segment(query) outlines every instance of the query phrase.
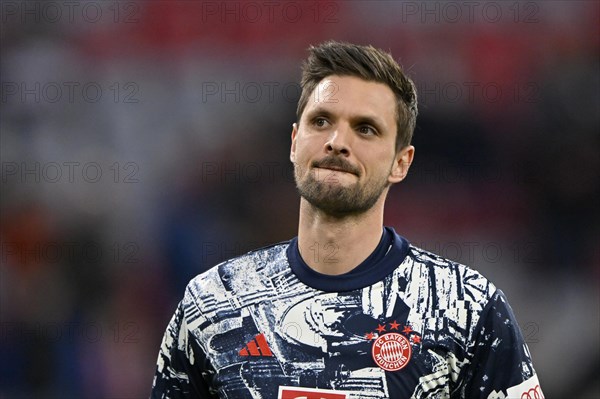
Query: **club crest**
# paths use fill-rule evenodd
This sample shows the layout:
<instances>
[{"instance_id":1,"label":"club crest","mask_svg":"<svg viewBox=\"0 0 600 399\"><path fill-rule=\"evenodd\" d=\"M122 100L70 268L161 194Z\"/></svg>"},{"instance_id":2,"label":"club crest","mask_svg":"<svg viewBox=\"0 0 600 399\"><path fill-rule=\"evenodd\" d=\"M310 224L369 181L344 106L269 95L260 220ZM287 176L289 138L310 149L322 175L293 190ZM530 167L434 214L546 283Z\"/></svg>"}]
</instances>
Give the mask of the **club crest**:
<instances>
[{"instance_id":1,"label":"club crest","mask_svg":"<svg viewBox=\"0 0 600 399\"><path fill-rule=\"evenodd\" d=\"M377 366L384 370L393 372L403 369L409 362L412 355L412 348L411 344L416 344L420 343L420 336L408 326L404 326L403 330L399 330L400 324L395 322L389 323L391 330L398 330L398 332L386 332L386 324L379 325L377 329L379 335L372 333L366 334L366 339L370 341L374 340L372 347L372 357ZM400 331L409 336L410 339L403 335Z\"/></svg>"}]
</instances>

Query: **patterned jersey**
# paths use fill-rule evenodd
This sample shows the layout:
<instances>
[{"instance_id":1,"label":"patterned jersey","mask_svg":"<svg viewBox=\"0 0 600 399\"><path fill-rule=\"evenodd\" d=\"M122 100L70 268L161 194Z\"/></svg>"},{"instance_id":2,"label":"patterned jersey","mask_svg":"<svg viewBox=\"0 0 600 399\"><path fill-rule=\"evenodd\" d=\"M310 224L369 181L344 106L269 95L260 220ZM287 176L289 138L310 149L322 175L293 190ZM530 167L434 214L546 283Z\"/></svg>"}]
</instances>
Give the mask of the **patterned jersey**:
<instances>
[{"instance_id":1,"label":"patterned jersey","mask_svg":"<svg viewBox=\"0 0 600 399\"><path fill-rule=\"evenodd\" d=\"M300 256L296 239L261 249L222 263L193 279L169 324L160 349L152 393L153 398L303 399L510 398L543 398L527 347L512 311L503 293L476 271L415 247L386 227L390 239L379 259L366 261L350 273L336 276L323 275L309 268Z\"/></svg>"}]
</instances>

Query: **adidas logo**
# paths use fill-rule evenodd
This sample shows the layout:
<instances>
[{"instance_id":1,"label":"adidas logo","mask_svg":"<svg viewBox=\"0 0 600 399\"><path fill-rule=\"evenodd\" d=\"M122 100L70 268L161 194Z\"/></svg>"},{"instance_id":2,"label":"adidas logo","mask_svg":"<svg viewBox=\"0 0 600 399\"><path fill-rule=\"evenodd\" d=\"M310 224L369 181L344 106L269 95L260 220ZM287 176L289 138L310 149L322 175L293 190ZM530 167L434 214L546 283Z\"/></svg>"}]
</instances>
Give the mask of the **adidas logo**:
<instances>
[{"instance_id":1,"label":"adidas logo","mask_svg":"<svg viewBox=\"0 0 600 399\"><path fill-rule=\"evenodd\" d=\"M272 357L273 355L271 351L263 334L261 333L253 339L246 344L244 348L239 351L239 356L255 356Z\"/></svg>"}]
</instances>

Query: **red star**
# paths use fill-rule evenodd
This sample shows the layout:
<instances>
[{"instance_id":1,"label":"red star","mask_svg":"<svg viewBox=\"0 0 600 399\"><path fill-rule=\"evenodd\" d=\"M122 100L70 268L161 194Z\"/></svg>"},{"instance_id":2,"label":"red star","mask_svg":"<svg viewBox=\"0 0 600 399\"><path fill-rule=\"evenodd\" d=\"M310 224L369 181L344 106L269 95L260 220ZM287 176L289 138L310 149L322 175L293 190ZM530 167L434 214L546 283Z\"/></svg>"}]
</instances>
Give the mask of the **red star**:
<instances>
[{"instance_id":1,"label":"red star","mask_svg":"<svg viewBox=\"0 0 600 399\"><path fill-rule=\"evenodd\" d=\"M421 342L421 338L419 336L415 335L414 334L411 338L412 342L416 344L420 343Z\"/></svg>"},{"instance_id":2,"label":"red star","mask_svg":"<svg viewBox=\"0 0 600 399\"><path fill-rule=\"evenodd\" d=\"M376 330L381 333L385 331L385 324L383 325L378 325L378 328L377 326Z\"/></svg>"},{"instance_id":3,"label":"red star","mask_svg":"<svg viewBox=\"0 0 600 399\"><path fill-rule=\"evenodd\" d=\"M391 323L390 324L391 330L398 330L399 325L395 320Z\"/></svg>"},{"instance_id":4,"label":"red star","mask_svg":"<svg viewBox=\"0 0 600 399\"><path fill-rule=\"evenodd\" d=\"M405 326L404 330L403 328L403 333L408 334L409 334L413 331L411 327L409 326Z\"/></svg>"},{"instance_id":5,"label":"red star","mask_svg":"<svg viewBox=\"0 0 600 399\"><path fill-rule=\"evenodd\" d=\"M374 338L374 334L370 332L366 334L365 337L366 339L370 341L371 340Z\"/></svg>"}]
</instances>

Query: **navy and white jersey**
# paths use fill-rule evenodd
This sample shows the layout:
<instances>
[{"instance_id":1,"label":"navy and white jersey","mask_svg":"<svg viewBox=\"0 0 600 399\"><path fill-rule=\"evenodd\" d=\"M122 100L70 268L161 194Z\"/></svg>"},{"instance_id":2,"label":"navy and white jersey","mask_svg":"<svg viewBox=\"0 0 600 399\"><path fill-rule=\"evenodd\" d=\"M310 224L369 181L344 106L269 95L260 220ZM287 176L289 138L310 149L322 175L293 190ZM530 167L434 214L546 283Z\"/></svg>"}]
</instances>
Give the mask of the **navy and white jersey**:
<instances>
[{"instance_id":1,"label":"navy and white jersey","mask_svg":"<svg viewBox=\"0 0 600 399\"><path fill-rule=\"evenodd\" d=\"M386 226L380 246L362 264L347 274L334 276L320 274L307 266L300 255L296 239L261 249L219 264L191 281L165 333L158 358L152 393L153 398L308 399L443 398L544 398L527 347L505 295L479 273L467 267L415 247Z\"/></svg>"}]
</instances>

